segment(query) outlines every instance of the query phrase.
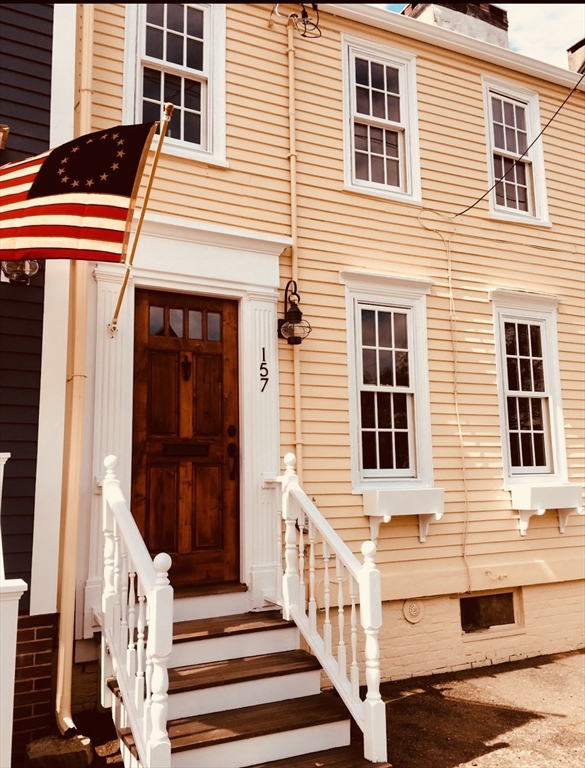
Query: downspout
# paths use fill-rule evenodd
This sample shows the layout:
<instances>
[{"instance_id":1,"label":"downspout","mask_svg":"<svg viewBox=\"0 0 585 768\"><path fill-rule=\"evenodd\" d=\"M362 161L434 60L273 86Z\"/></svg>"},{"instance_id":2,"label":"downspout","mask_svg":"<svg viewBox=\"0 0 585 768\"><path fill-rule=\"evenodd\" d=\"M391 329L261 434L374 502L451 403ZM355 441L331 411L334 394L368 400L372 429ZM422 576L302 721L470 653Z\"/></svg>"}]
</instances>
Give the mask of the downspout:
<instances>
[{"instance_id":1,"label":"downspout","mask_svg":"<svg viewBox=\"0 0 585 768\"><path fill-rule=\"evenodd\" d=\"M77 566L78 528L80 500L86 372L88 270L86 261L72 260L71 265L71 282L68 339L68 370L66 396L66 407L64 473L63 483L64 493L62 505L63 515L60 559L59 598L59 637L55 713L58 729L66 737L74 736L77 731L71 712L71 699ZM94 4L77 4L82 11L80 114L78 136L91 132L93 38Z\"/></svg>"},{"instance_id":2,"label":"downspout","mask_svg":"<svg viewBox=\"0 0 585 768\"><path fill-rule=\"evenodd\" d=\"M298 283L298 225L296 127L295 96L295 60L294 27L290 18L287 25L288 85L289 141L290 190L291 205L291 236L292 240L291 253L292 266L291 264L292 279ZM300 358L300 345L294 345L293 350L293 386L294 410L296 469L300 484L302 485L303 458L303 441L301 395Z\"/></svg>"}]
</instances>

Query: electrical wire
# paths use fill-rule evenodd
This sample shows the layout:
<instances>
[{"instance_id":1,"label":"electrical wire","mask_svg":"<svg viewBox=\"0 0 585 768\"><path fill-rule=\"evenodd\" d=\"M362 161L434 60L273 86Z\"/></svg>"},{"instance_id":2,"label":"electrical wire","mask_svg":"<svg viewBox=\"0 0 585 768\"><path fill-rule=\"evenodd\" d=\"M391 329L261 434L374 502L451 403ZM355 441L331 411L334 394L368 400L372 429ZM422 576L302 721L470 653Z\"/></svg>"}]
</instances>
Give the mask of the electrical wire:
<instances>
[{"instance_id":1,"label":"electrical wire","mask_svg":"<svg viewBox=\"0 0 585 768\"><path fill-rule=\"evenodd\" d=\"M479 198L475 202L459 213L455 214L454 218L461 216L471 210L490 194L508 175L516 166L540 138L559 113L564 106L568 101L581 83L585 77L585 73L583 73L578 81L564 100L536 137L527 147L524 151L513 163L506 173L500 178Z\"/></svg>"},{"instance_id":2,"label":"electrical wire","mask_svg":"<svg viewBox=\"0 0 585 768\"><path fill-rule=\"evenodd\" d=\"M279 8L280 4L275 4L272 9L269 21L269 26L272 26L272 16L275 15L289 20L300 36L309 39L317 39L321 37L322 33L319 27L319 13L318 4L314 3L310 4L312 12L316 15L314 19L310 16L305 4L300 3L301 9L301 15L294 13L286 15L279 12Z\"/></svg>"}]
</instances>

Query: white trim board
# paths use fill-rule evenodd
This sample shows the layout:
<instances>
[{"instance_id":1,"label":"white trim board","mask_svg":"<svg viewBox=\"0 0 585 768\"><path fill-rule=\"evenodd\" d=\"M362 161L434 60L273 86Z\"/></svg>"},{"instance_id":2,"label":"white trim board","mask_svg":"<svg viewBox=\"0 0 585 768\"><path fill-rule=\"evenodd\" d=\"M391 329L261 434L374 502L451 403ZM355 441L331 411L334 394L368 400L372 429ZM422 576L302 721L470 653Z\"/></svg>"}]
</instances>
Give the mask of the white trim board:
<instances>
[{"instance_id":1,"label":"white trim board","mask_svg":"<svg viewBox=\"0 0 585 768\"><path fill-rule=\"evenodd\" d=\"M241 458L241 580L249 586L250 607L261 607L272 589L279 560L275 545L278 519L275 489L263 488L262 475L279 475L279 413L278 390L277 309L279 283L279 256L291 239L251 231L150 214L145 221L115 338L111 340L107 330L118 295L124 271L120 264L100 264L95 273L97 284L95 382L95 405L93 429L93 457L85 472L96 478L91 508L91 549L81 577L85 582L84 637L92 636L93 616L101 601L101 542L99 482L103 474L103 458L114 453L119 459L118 474L124 494L129 498L132 444L132 418L134 323L134 293L136 287L233 298L239 300L239 371ZM269 381L263 392L259 372L263 357L269 369Z\"/></svg>"}]
</instances>

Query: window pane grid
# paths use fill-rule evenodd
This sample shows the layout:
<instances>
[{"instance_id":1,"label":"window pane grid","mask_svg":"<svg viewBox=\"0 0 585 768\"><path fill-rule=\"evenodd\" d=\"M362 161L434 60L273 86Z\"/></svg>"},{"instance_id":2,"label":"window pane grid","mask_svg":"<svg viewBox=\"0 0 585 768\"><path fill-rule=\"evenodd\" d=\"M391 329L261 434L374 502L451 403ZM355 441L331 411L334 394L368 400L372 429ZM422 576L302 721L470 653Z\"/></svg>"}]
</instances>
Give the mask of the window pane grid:
<instances>
[{"instance_id":1,"label":"window pane grid","mask_svg":"<svg viewBox=\"0 0 585 768\"><path fill-rule=\"evenodd\" d=\"M548 399L545 383L543 349L540 325L523 322L504 322L506 369L506 391L507 420L511 466L527 470L546 469L548 465L547 450L547 421Z\"/></svg>"},{"instance_id":2,"label":"window pane grid","mask_svg":"<svg viewBox=\"0 0 585 768\"><path fill-rule=\"evenodd\" d=\"M529 144L527 128L526 106L513 100L492 94L491 103L492 137L494 146L493 165L495 181L506 176L495 188L495 201L498 206L528 212L530 207L529 185L531 173L530 159L528 155L525 161L514 163L526 151Z\"/></svg>"},{"instance_id":3,"label":"window pane grid","mask_svg":"<svg viewBox=\"0 0 585 768\"><path fill-rule=\"evenodd\" d=\"M362 469L370 474L383 474L389 471L394 474L412 476L413 467L412 450L412 398L408 340L407 314L403 311L361 307L360 317L361 341L361 375L360 414Z\"/></svg>"},{"instance_id":4,"label":"window pane grid","mask_svg":"<svg viewBox=\"0 0 585 768\"><path fill-rule=\"evenodd\" d=\"M145 122L162 119L165 102L172 102L175 107L167 132L168 137L203 147L206 141L205 116L207 93L205 73L204 40L204 9L182 4L148 4L146 8L145 57L143 69L142 118Z\"/></svg>"},{"instance_id":5,"label":"window pane grid","mask_svg":"<svg viewBox=\"0 0 585 768\"><path fill-rule=\"evenodd\" d=\"M363 57L354 57L352 74L353 80L353 156L354 172L356 181L368 182L385 187L403 189L406 182L404 170L404 127L402 123L401 80L399 67Z\"/></svg>"}]
</instances>

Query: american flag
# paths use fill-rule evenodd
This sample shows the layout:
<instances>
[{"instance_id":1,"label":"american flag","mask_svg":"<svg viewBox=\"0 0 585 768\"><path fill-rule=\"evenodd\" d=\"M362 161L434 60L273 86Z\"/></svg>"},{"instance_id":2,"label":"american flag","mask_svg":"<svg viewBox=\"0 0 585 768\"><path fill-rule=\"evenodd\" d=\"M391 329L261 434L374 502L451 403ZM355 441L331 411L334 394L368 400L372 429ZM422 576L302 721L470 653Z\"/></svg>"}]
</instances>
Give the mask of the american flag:
<instances>
[{"instance_id":1,"label":"american flag","mask_svg":"<svg viewBox=\"0 0 585 768\"><path fill-rule=\"evenodd\" d=\"M147 123L137 125L119 126L85 135L35 157L0 167L0 221L1 259L8 261L54 258L121 262L125 256L134 206L148 151L157 123Z\"/></svg>"}]
</instances>

